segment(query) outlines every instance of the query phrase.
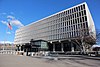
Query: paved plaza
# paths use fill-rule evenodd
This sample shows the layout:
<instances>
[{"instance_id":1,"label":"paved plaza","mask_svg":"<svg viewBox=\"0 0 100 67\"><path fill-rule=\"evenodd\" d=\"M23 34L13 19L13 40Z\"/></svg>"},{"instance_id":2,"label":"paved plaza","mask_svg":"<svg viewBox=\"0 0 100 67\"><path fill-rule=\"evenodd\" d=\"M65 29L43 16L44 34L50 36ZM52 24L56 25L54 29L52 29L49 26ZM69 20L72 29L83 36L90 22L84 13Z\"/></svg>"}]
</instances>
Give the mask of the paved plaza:
<instances>
[{"instance_id":1,"label":"paved plaza","mask_svg":"<svg viewBox=\"0 0 100 67\"><path fill-rule=\"evenodd\" d=\"M83 58L79 57L68 57L65 59L55 60L43 58L38 58L25 56L11 55L6 55L0 54L0 67L100 67L99 64L100 66L100 60L96 60Z\"/></svg>"}]
</instances>

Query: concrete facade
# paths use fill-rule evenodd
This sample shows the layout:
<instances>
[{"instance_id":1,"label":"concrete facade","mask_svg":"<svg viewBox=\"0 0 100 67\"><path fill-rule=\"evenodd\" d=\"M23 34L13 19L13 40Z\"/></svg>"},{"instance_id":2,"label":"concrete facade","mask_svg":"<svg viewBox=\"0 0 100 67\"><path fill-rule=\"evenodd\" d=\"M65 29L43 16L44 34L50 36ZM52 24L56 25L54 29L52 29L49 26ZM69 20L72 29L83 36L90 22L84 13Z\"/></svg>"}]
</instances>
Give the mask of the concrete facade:
<instances>
[{"instance_id":1,"label":"concrete facade","mask_svg":"<svg viewBox=\"0 0 100 67\"><path fill-rule=\"evenodd\" d=\"M17 44L22 44L29 43L31 39L38 40L40 39L45 40L51 43L55 42L64 41L69 41L69 43L71 39L71 41L73 40L82 41L90 43L95 43L96 37L96 35L94 23L89 10L87 5L85 2L80 4L67 9L59 12L47 17L32 23L21 28L16 31L14 43ZM63 51L62 47L61 50L62 51ZM54 47L56 46L54 45L53 45ZM63 47L63 46L64 45L60 46ZM75 48L70 48L73 49ZM55 50L54 48L53 50Z\"/></svg>"}]
</instances>

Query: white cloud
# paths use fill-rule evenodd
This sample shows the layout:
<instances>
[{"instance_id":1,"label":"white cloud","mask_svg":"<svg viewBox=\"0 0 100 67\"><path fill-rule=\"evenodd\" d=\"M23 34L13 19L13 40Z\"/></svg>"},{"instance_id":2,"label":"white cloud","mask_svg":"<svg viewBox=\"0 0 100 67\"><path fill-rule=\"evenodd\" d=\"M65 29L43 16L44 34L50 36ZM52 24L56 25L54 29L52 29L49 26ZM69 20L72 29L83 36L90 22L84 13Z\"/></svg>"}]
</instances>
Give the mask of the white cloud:
<instances>
[{"instance_id":1,"label":"white cloud","mask_svg":"<svg viewBox=\"0 0 100 67\"><path fill-rule=\"evenodd\" d=\"M12 25L17 26L19 28L24 26L19 20L15 19L10 21Z\"/></svg>"},{"instance_id":2,"label":"white cloud","mask_svg":"<svg viewBox=\"0 0 100 67\"><path fill-rule=\"evenodd\" d=\"M7 32L7 34L11 34L11 32Z\"/></svg>"},{"instance_id":3,"label":"white cloud","mask_svg":"<svg viewBox=\"0 0 100 67\"><path fill-rule=\"evenodd\" d=\"M4 24L7 25L7 21L0 21Z\"/></svg>"},{"instance_id":4,"label":"white cloud","mask_svg":"<svg viewBox=\"0 0 100 67\"><path fill-rule=\"evenodd\" d=\"M7 18L10 19L15 19L15 17L10 15L8 15Z\"/></svg>"},{"instance_id":5,"label":"white cloud","mask_svg":"<svg viewBox=\"0 0 100 67\"><path fill-rule=\"evenodd\" d=\"M10 41L0 41L1 44L7 43L12 44L14 43Z\"/></svg>"},{"instance_id":6,"label":"white cloud","mask_svg":"<svg viewBox=\"0 0 100 67\"><path fill-rule=\"evenodd\" d=\"M12 15L8 15L7 17L7 21L1 21L2 23L7 25L8 23L9 22L10 22L12 26L17 26L19 28L24 26L22 23L13 16Z\"/></svg>"}]
</instances>

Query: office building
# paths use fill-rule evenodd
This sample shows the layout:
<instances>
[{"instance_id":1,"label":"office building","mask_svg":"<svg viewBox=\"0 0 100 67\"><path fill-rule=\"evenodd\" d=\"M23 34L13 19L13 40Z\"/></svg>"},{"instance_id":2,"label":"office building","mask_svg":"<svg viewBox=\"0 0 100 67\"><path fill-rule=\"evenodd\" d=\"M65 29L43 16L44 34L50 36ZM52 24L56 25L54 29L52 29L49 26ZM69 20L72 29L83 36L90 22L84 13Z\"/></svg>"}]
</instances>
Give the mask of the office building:
<instances>
[{"instance_id":1,"label":"office building","mask_svg":"<svg viewBox=\"0 0 100 67\"><path fill-rule=\"evenodd\" d=\"M96 41L96 37L95 26L91 15L88 7L86 3L86 2L80 4L64 10L54 14L42 19L25 26L20 28L16 31L14 43L17 45L24 45L25 43L29 43L31 39L36 40L44 40L48 42L48 46L50 51L63 51L61 52L68 51L76 51L81 50L81 46L85 46L82 48L86 47L84 48L89 48L89 45L93 45Z\"/></svg>"}]
</instances>

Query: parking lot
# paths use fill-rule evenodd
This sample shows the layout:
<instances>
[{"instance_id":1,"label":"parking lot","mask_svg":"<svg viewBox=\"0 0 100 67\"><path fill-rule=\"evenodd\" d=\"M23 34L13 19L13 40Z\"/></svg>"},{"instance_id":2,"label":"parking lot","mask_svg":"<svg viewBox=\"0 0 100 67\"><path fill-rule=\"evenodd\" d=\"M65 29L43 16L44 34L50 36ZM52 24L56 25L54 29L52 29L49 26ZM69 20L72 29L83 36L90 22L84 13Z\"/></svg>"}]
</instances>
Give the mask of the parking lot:
<instances>
[{"instance_id":1,"label":"parking lot","mask_svg":"<svg viewBox=\"0 0 100 67\"><path fill-rule=\"evenodd\" d=\"M66 57L65 59L55 60L44 58L38 58L27 56L12 55L2 54L0 54L0 67L100 67L99 64L100 66L100 60L86 59L87 58L77 57Z\"/></svg>"}]
</instances>

